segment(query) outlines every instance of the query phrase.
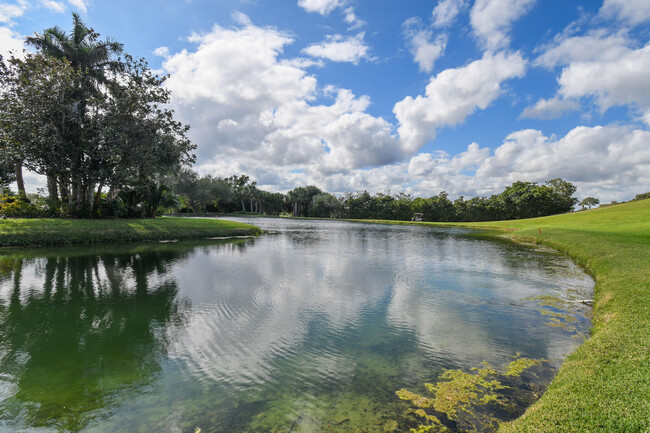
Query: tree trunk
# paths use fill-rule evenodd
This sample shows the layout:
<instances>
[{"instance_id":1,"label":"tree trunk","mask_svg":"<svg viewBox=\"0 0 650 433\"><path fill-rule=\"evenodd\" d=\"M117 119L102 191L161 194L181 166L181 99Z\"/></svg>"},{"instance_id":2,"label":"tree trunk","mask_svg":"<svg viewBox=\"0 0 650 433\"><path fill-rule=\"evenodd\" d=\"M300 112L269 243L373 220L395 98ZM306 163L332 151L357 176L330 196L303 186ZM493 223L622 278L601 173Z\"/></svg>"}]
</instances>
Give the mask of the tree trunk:
<instances>
[{"instance_id":1,"label":"tree trunk","mask_svg":"<svg viewBox=\"0 0 650 433\"><path fill-rule=\"evenodd\" d=\"M4 195L5 193L5 186L1 184L0 185L0 195Z\"/></svg>"},{"instance_id":2,"label":"tree trunk","mask_svg":"<svg viewBox=\"0 0 650 433\"><path fill-rule=\"evenodd\" d=\"M245 204L243 198L241 200L242 207L242 211L246 212L244 211L246 211Z\"/></svg>"},{"instance_id":3,"label":"tree trunk","mask_svg":"<svg viewBox=\"0 0 650 433\"><path fill-rule=\"evenodd\" d=\"M118 193L117 187L115 186L111 186L107 194L107 201L109 202L113 201L117 197Z\"/></svg>"},{"instance_id":4,"label":"tree trunk","mask_svg":"<svg viewBox=\"0 0 650 433\"><path fill-rule=\"evenodd\" d=\"M51 200L58 200L57 181L56 176L51 175L47 175L47 179L48 195Z\"/></svg>"},{"instance_id":5,"label":"tree trunk","mask_svg":"<svg viewBox=\"0 0 650 433\"><path fill-rule=\"evenodd\" d=\"M103 183L99 182L101 183L98 186L97 191L94 196L93 205L93 216L99 215L98 214L98 213L101 197L101 192L103 187Z\"/></svg>"},{"instance_id":6,"label":"tree trunk","mask_svg":"<svg viewBox=\"0 0 650 433\"><path fill-rule=\"evenodd\" d=\"M293 203L293 216L296 217L298 216L298 203L299 202L295 201Z\"/></svg>"},{"instance_id":7,"label":"tree trunk","mask_svg":"<svg viewBox=\"0 0 650 433\"><path fill-rule=\"evenodd\" d=\"M26 196L25 186L23 177L22 168L22 161L16 163L15 171L17 187L20 195Z\"/></svg>"}]
</instances>

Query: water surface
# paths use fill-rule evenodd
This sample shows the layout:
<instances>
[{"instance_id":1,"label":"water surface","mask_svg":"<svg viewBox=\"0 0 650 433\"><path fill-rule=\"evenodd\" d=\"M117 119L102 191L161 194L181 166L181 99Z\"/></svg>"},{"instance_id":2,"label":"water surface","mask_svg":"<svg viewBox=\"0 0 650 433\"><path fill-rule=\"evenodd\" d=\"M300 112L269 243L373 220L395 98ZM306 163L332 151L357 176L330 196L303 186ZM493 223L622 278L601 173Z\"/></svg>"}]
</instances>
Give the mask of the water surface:
<instances>
[{"instance_id":1,"label":"water surface","mask_svg":"<svg viewBox=\"0 0 650 433\"><path fill-rule=\"evenodd\" d=\"M422 392L422 383L434 380L444 368L472 368L485 361L500 369L516 355L552 360L527 386L544 387L563 358L579 344L589 325L584 306L570 301L590 298L594 282L564 256L550 250L479 239L460 229L370 225L345 222L255 219L253 223L271 232L259 238L247 239L42 250L6 250L0 253L0 431L167 432L193 432L199 426L203 432L331 432L380 431L394 419L405 432L412 423L394 392L404 386ZM539 296L551 296L565 301L575 319L552 327L540 308Z\"/></svg>"}]
</instances>

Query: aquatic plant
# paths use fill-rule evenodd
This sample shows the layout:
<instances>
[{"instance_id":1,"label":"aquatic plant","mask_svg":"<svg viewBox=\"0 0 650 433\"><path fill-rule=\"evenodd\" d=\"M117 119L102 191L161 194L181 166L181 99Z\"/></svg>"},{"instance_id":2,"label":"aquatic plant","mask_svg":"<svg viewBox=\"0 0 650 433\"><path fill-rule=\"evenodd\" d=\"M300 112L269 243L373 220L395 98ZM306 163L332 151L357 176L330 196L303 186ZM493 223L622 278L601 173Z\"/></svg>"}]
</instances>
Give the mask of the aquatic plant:
<instances>
[{"instance_id":1,"label":"aquatic plant","mask_svg":"<svg viewBox=\"0 0 650 433\"><path fill-rule=\"evenodd\" d=\"M502 383L503 379L509 377L519 377L524 371L533 366L540 364L545 361L518 357L513 362L509 363L504 374L500 374L484 361L481 368L474 368L468 372L461 370L444 370L436 384L426 383L425 387L433 396L429 397L420 395L406 389L402 389L396 392L400 399L410 401L415 408L410 409L421 421L417 428L409 430L414 433L435 432L445 433L451 431L450 426L461 432L473 432L490 431L497 428L501 420L495 414L499 408L507 408L511 403L503 391L511 387ZM444 415L442 421L438 416Z\"/></svg>"}]
</instances>

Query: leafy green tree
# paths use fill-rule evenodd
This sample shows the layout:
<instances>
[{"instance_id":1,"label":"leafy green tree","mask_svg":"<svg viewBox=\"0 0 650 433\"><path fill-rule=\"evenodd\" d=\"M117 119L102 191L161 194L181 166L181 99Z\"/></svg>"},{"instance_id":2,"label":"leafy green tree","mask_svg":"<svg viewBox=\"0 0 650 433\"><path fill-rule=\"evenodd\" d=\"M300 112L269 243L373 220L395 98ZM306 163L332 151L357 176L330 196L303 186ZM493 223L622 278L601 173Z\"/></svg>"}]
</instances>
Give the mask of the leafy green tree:
<instances>
[{"instance_id":1,"label":"leafy green tree","mask_svg":"<svg viewBox=\"0 0 650 433\"><path fill-rule=\"evenodd\" d=\"M650 192L646 192L646 193L636 195L634 199L634 200L638 200L649 199L650 197ZM616 202L611 202L614 203Z\"/></svg>"},{"instance_id":2,"label":"leafy green tree","mask_svg":"<svg viewBox=\"0 0 650 433\"><path fill-rule=\"evenodd\" d=\"M583 209L586 207L590 209L594 206L600 204L600 203L599 199L592 197L586 197L586 198L582 200L579 204L581 205Z\"/></svg>"},{"instance_id":3,"label":"leafy green tree","mask_svg":"<svg viewBox=\"0 0 650 433\"><path fill-rule=\"evenodd\" d=\"M324 192L313 196L309 208L309 215L313 217L326 218L341 218L343 209L340 201L332 194Z\"/></svg>"},{"instance_id":4,"label":"leafy green tree","mask_svg":"<svg viewBox=\"0 0 650 433\"><path fill-rule=\"evenodd\" d=\"M84 216L97 215L103 188L109 188L104 200L108 202L116 199L121 189L135 191L144 186L150 191L159 190L166 175L194 162L192 151L196 148L186 137L189 127L174 120L172 111L166 109L171 94L163 86L165 79L153 74L144 60L128 56L113 61L112 56L121 51L121 44L109 41L98 42L99 35L86 27L75 14L73 33L69 36L56 27L29 39L42 53L27 56L25 60L14 59L2 64L0 106L0 140L6 142L14 160L41 174L47 175L50 197L56 198L57 183L72 215ZM140 199L155 198L155 194L136 194ZM142 203L141 208L153 209L153 203Z\"/></svg>"},{"instance_id":5,"label":"leafy green tree","mask_svg":"<svg viewBox=\"0 0 650 433\"><path fill-rule=\"evenodd\" d=\"M24 185L22 181L22 168L23 164L40 174L50 174L54 171L69 171L69 164L61 159L67 152L65 136L74 116L68 99L75 86L76 74L66 60L48 59L42 56L30 54L24 60L13 58L0 60L0 140L3 144L3 155L14 164L19 189L24 195Z\"/></svg>"},{"instance_id":6,"label":"leafy green tree","mask_svg":"<svg viewBox=\"0 0 650 433\"><path fill-rule=\"evenodd\" d=\"M226 179L232 188L234 196L240 201L241 205L241 209L244 213L246 211L245 200L248 199L250 186L256 184L256 182L250 182L250 177L242 174L241 176L234 175Z\"/></svg>"},{"instance_id":7,"label":"leafy green tree","mask_svg":"<svg viewBox=\"0 0 650 433\"><path fill-rule=\"evenodd\" d=\"M314 196L323 193L317 186L310 185L305 187L298 187L292 190L287 193L287 200L291 207L292 213L294 217L300 216L309 217L309 207Z\"/></svg>"},{"instance_id":8,"label":"leafy green tree","mask_svg":"<svg viewBox=\"0 0 650 433\"><path fill-rule=\"evenodd\" d=\"M578 202L578 199L573 196L577 189L573 184L560 178L555 178L546 182L546 185L552 189L555 195L552 207L547 215L553 214L566 213L572 211L574 207Z\"/></svg>"},{"instance_id":9,"label":"leafy green tree","mask_svg":"<svg viewBox=\"0 0 650 433\"><path fill-rule=\"evenodd\" d=\"M72 162L71 170L73 196L76 196L77 205L83 202L84 193L90 194L83 182L83 175L81 166L85 151L83 126L86 120L89 99L101 93L100 86L109 82L108 73L117 71L123 65L112 58L123 51L123 44L111 40L99 41L99 35L83 23L78 14L73 13L73 27L71 33L67 33L57 26L44 30L43 34L36 33L26 39L27 44L32 45L46 57L67 61L78 74L74 88L67 96L66 100L70 107L70 113L73 123L69 124L66 133L66 141L71 148ZM56 198L56 173L47 173L50 198Z\"/></svg>"}]
</instances>

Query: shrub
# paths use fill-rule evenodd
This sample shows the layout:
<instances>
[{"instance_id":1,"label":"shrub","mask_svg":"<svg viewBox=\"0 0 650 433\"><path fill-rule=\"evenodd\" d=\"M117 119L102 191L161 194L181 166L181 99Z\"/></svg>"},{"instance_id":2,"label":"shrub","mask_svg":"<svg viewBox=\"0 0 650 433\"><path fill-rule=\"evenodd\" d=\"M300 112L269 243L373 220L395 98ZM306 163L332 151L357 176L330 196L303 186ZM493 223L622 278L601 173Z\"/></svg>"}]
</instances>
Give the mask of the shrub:
<instances>
[{"instance_id":1,"label":"shrub","mask_svg":"<svg viewBox=\"0 0 650 433\"><path fill-rule=\"evenodd\" d=\"M18 196L0 195L0 215L11 218L34 218L43 216L43 210L38 207L27 198L23 196Z\"/></svg>"}]
</instances>

